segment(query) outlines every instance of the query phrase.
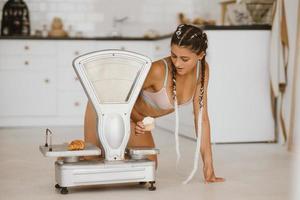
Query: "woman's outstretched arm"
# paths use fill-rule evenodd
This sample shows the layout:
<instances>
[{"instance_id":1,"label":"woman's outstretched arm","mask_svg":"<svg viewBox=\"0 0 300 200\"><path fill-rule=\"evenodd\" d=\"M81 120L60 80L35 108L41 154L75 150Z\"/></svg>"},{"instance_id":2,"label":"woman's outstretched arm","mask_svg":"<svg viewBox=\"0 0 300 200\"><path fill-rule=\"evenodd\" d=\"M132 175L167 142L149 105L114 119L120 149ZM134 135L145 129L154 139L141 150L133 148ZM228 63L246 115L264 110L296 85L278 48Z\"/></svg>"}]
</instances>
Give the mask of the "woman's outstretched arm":
<instances>
[{"instance_id":1,"label":"woman's outstretched arm","mask_svg":"<svg viewBox=\"0 0 300 200\"><path fill-rule=\"evenodd\" d=\"M217 177L215 176L213 164L212 151L211 145L210 124L207 106L207 94L209 75L209 68L207 64L206 63L205 71L204 88L203 105L202 109L203 109L202 119L199 119L200 120L202 120L202 126L201 135L198 137L201 137L201 146L200 150L203 163L203 170L205 181L206 183L215 182L223 182L224 180L223 178ZM198 130L198 121L199 109L200 111L199 99L201 83L200 80L198 84L197 82L197 87L193 104L194 106L194 116L195 130Z\"/></svg>"}]
</instances>

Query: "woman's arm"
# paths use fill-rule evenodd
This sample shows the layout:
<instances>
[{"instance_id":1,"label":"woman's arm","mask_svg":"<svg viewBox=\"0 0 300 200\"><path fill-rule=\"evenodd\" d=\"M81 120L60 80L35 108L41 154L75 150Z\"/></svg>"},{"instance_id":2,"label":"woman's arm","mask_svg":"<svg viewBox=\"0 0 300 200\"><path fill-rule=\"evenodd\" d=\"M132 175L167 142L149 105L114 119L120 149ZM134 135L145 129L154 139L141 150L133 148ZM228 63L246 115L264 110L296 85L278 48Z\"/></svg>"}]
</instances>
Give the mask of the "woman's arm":
<instances>
[{"instance_id":1,"label":"woman's arm","mask_svg":"<svg viewBox=\"0 0 300 200\"><path fill-rule=\"evenodd\" d=\"M202 128L201 132L202 134L198 137L201 137L201 147L200 149L201 155L203 162L203 169L205 180L205 182L220 182L225 180L223 178L219 178L215 176L214 171L212 153L211 144L210 127L210 123L208 114L207 103L207 94L209 75L209 68L208 64L206 64L205 71L204 88L203 105L202 109L203 109L202 119L199 119L200 120L202 120ZM194 116L195 130L198 130L198 118L199 111L200 107L199 102L200 89L201 85L201 81L200 80L198 84L197 82L197 89L195 95L194 102Z\"/></svg>"},{"instance_id":2,"label":"woman's arm","mask_svg":"<svg viewBox=\"0 0 300 200\"><path fill-rule=\"evenodd\" d=\"M152 90L154 91L158 89L159 88L163 87L164 77L165 76L164 63L162 60L158 60L154 62L153 62L150 69L144 82L141 90ZM141 121L144 117L135 110L135 108L134 107L131 114L131 118L134 123L136 123L135 129L135 133L138 134L142 134L146 133L145 128L142 121Z\"/></svg>"}]
</instances>

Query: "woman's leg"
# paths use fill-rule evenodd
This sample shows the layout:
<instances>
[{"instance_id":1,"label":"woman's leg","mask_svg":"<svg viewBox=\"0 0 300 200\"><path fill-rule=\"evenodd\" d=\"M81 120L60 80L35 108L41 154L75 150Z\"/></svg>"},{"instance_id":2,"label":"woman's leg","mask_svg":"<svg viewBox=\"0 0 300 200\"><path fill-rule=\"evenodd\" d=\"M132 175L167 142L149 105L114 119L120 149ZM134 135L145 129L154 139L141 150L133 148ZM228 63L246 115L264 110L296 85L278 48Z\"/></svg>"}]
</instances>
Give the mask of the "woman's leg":
<instances>
[{"instance_id":1,"label":"woman's leg","mask_svg":"<svg viewBox=\"0 0 300 200\"><path fill-rule=\"evenodd\" d=\"M97 134L97 116L93 106L92 105L90 101L89 101L86 108L84 123L84 138L85 142L91 143L97 146L101 149L102 153L101 152L101 157L104 157L104 150L96 134ZM93 156L84 157L87 159L94 159L99 157Z\"/></svg>"},{"instance_id":2,"label":"woman's leg","mask_svg":"<svg viewBox=\"0 0 300 200\"><path fill-rule=\"evenodd\" d=\"M84 140L97 146L101 149L102 152L101 157L104 157L104 150L97 136L96 137L97 131L97 116L95 111L91 103L92 102L88 102L86 109L84 123ZM137 147L145 147L154 148L155 146L153 138L151 132L148 132L144 134L138 134L140 135L135 134L135 128L136 124L132 120L131 122L131 133L127 146L132 148ZM148 159L155 161L157 167L157 156L155 155L151 155L147 157L150 158ZM98 158L94 156L84 157L87 159L91 159Z\"/></svg>"},{"instance_id":3,"label":"woman's leg","mask_svg":"<svg viewBox=\"0 0 300 200\"><path fill-rule=\"evenodd\" d=\"M128 146L129 148L140 147L145 147L154 148L155 146L155 145L152 134L150 131L145 133L146 134L137 134L135 133L135 129L136 123L133 121L131 121L131 134L128 143L127 147ZM157 160L157 156L155 155L151 155L147 157L149 158L148 159L155 161L156 165L156 169L158 164Z\"/></svg>"}]
</instances>

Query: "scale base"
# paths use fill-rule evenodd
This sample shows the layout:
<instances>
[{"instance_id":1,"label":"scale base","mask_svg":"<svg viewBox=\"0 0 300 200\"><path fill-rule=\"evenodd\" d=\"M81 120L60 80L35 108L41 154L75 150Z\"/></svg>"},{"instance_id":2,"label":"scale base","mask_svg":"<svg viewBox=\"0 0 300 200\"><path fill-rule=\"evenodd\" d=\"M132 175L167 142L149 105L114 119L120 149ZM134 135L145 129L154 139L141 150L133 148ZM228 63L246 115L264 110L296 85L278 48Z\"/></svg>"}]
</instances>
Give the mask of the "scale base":
<instances>
[{"instance_id":1,"label":"scale base","mask_svg":"<svg viewBox=\"0 0 300 200\"><path fill-rule=\"evenodd\" d=\"M112 161L82 161L71 163L66 163L62 161L55 161L55 178L57 183L56 188L61 189L61 194L67 194L68 192L67 187L89 185L111 184L118 183L129 183L136 182L142 184L149 182L150 184L149 190L154 190L156 189L154 185L155 181L155 162L146 159L144 160L134 160Z\"/></svg>"}]
</instances>

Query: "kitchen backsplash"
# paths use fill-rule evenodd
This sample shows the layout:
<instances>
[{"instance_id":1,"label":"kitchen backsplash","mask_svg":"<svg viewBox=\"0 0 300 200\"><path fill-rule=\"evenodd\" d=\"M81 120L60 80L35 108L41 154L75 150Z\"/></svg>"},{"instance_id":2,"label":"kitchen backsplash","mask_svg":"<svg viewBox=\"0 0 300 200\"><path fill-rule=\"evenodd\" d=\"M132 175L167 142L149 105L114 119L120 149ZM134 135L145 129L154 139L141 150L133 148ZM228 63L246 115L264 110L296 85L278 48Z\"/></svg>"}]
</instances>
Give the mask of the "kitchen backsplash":
<instances>
[{"instance_id":1,"label":"kitchen backsplash","mask_svg":"<svg viewBox=\"0 0 300 200\"><path fill-rule=\"evenodd\" d=\"M177 16L179 12L183 12L189 17L200 16L217 20L219 11L218 0L166 0L160 1L156 0L25 0L30 12L31 29L33 34L37 30L41 30L46 25L47 29L50 29L51 23L54 17L60 17L63 21L64 25L64 29L72 34L82 34L82 36L110 36L114 35L131 36L143 36L146 32L153 31L159 34L171 33L177 25ZM0 15L2 19L2 8L7 0L0 0ZM115 21L126 18L123 22L117 22ZM116 22L114 26L114 21Z\"/></svg>"}]
</instances>

